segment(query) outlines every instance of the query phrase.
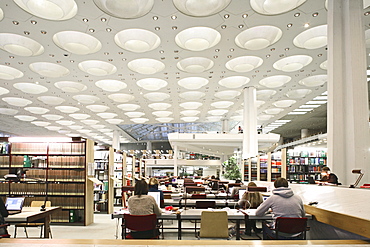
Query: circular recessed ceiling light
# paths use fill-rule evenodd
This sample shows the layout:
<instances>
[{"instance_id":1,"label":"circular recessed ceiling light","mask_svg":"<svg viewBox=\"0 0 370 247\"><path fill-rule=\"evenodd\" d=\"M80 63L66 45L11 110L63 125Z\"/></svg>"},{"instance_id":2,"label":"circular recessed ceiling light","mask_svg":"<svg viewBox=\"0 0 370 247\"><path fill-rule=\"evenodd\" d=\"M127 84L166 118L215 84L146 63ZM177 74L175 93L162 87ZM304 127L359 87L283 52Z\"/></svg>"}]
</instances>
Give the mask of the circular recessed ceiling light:
<instances>
[{"instance_id":1,"label":"circular recessed ceiling light","mask_svg":"<svg viewBox=\"0 0 370 247\"><path fill-rule=\"evenodd\" d=\"M211 110L207 112L209 114L215 116L221 116L227 113L229 111L227 110L218 109L216 110Z\"/></svg>"},{"instance_id":2,"label":"circular recessed ceiling light","mask_svg":"<svg viewBox=\"0 0 370 247\"><path fill-rule=\"evenodd\" d=\"M54 108L64 113L74 113L80 110L79 108L71 106L57 106Z\"/></svg>"},{"instance_id":3,"label":"circular recessed ceiling light","mask_svg":"<svg viewBox=\"0 0 370 247\"><path fill-rule=\"evenodd\" d=\"M286 57L277 61L273 64L273 66L276 70L280 70L286 72L291 72L299 70L311 63L313 59L309 56L307 55L295 55L287 57Z\"/></svg>"},{"instance_id":4,"label":"circular recessed ceiling light","mask_svg":"<svg viewBox=\"0 0 370 247\"><path fill-rule=\"evenodd\" d=\"M80 55L84 55L91 54L97 52L101 49L102 45L100 41L96 38L88 34L82 32L72 31L62 31L54 34L53 39L54 43L59 47L65 50L74 54Z\"/></svg>"},{"instance_id":5,"label":"circular recessed ceiling light","mask_svg":"<svg viewBox=\"0 0 370 247\"><path fill-rule=\"evenodd\" d=\"M266 109L264 112L267 114L271 115L275 115L281 113L283 110L284 112L284 109L278 108L269 108L271 109Z\"/></svg>"},{"instance_id":6,"label":"circular recessed ceiling light","mask_svg":"<svg viewBox=\"0 0 370 247\"><path fill-rule=\"evenodd\" d=\"M144 93L144 97L149 100L152 101L163 101L171 97L170 96L170 95L166 93L158 92L154 92L145 94Z\"/></svg>"},{"instance_id":7,"label":"circular recessed ceiling light","mask_svg":"<svg viewBox=\"0 0 370 247\"><path fill-rule=\"evenodd\" d=\"M35 121L31 122L31 123L37 126L44 127L45 127L51 124L50 122L40 121Z\"/></svg>"},{"instance_id":8,"label":"circular recessed ceiling light","mask_svg":"<svg viewBox=\"0 0 370 247\"><path fill-rule=\"evenodd\" d=\"M204 78L198 77L189 77L179 80L178 83L179 85L186 89L193 90L199 89L204 86L208 84L209 82L209 80Z\"/></svg>"},{"instance_id":9,"label":"circular recessed ceiling light","mask_svg":"<svg viewBox=\"0 0 370 247\"><path fill-rule=\"evenodd\" d=\"M135 99L136 98L132 95L120 93L116 93L118 94L112 94L108 95L108 98L114 101L119 103L123 103L128 102Z\"/></svg>"},{"instance_id":10,"label":"circular recessed ceiling light","mask_svg":"<svg viewBox=\"0 0 370 247\"><path fill-rule=\"evenodd\" d=\"M282 30L274 26L270 26L266 25L264 26L256 26L243 31L235 37L235 42L239 47L250 50L260 50L265 48L275 43L280 39L282 35Z\"/></svg>"},{"instance_id":11,"label":"circular recessed ceiling light","mask_svg":"<svg viewBox=\"0 0 370 247\"><path fill-rule=\"evenodd\" d=\"M103 113L99 113L95 114L102 118L107 119L111 119L116 117L118 115L114 113L104 112Z\"/></svg>"},{"instance_id":12,"label":"circular recessed ceiling light","mask_svg":"<svg viewBox=\"0 0 370 247\"><path fill-rule=\"evenodd\" d=\"M54 78L62 77L67 75L71 72L68 69L61 65L47 62L36 62L30 64L29 67L32 71L42 76Z\"/></svg>"},{"instance_id":13,"label":"circular recessed ceiling light","mask_svg":"<svg viewBox=\"0 0 370 247\"><path fill-rule=\"evenodd\" d=\"M139 118L145 115L145 113L141 112L125 112L127 113L123 113L130 118Z\"/></svg>"},{"instance_id":14,"label":"circular recessed ceiling light","mask_svg":"<svg viewBox=\"0 0 370 247\"><path fill-rule=\"evenodd\" d=\"M297 99L301 99L305 97L313 91L309 89L296 89L294 90L288 91L286 94L286 95L288 98Z\"/></svg>"},{"instance_id":15,"label":"circular recessed ceiling light","mask_svg":"<svg viewBox=\"0 0 370 247\"><path fill-rule=\"evenodd\" d=\"M92 104L99 100L100 100L100 98L96 96L90 95L76 95L72 97L74 99L78 101L79 103L84 104Z\"/></svg>"},{"instance_id":16,"label":"circular recessed ceiling light","mask_svg":"<svg viewBox=\"0 0 370 247\"><path fill-rule=\"evenodd\" d=\"M17 115L13 117L17 118L18 120L25 121L33 121L37 119L37 118L33 116L23 115Z\"/></svg>"},{"instance_id":17,"label":"circular recessed ceiling light","mask_svg":"<svg viewBox=\"0 0 370 247\"><path fill-rule=\"evenodd\" d=\"M115 118L113 119L106 119L107 122L111 124L120 124L125 121L121 119L117 119Z\"/></svg>"},{"instance_id":18,"label":"circular recessed ceiling light","mask_svg":"<svg viewBox=\"0 0 370 247\"><path fill-rule=\"evenodd\" d=\"M164 118L156 118L155 120L159 121L157 122L166 123L170 122L175 119L170 117L166 117Z\"/></svg>"},{"instance_id":19,"label":"circular recessed ceiling light","mask_svg":"<svg viewBox=\"0 0 370 247\"><path fill-rule=\"evenodd\" d=\"M86 106L86 108L94 112L104 112L109 109L109 107L104 105L90 105Z\"/></svg>"},{"instance_id":20,"label":"circular recessed ceiling light","mask_svg":"<svg viewBox=\"0 0 370 247\"><path fill-rule=\"evenodd\" d=\"M322 26L317 26L304 31L299 34L294 38L293 43L296 46L300 48L311 49L315 49L323 47L327 45L327 25L320 25Z\"/></svg>"},{"instance_id":21,"label":"circular recessed ceiling light","mask_svg":"<svg viewBox=\"0 0 370 247\"><path fill-rule=\"evenodd\" d=\"M281 1L261 0L250 0L250 4L253 10L260 14L269 15L276 15L287 12L296 8L305 2L307 0L298 0L290 1L292 0L285 1Z\"/></svg>"},{"instance_id":22,"label":"circular recessed ceiling light","mask_svg":"<svg viewBox=\"0 0 370 247\"><path fill-rule=\"evenodd\" d=\"M11 80L23 77L24 73L19 70L9 66L1 65L0 66L0 79L5 80Z\"/></svg>"},{"instance_id":23,"label":"circular recessed ceiling light","mask_svg":"<svg viewBox=\"0 0 370 247\"><path fill-rule=\"evenodd\" d=\"M1 87L0 88L0 95L8 94L10 91L8 89Z\"/></svg>"},{"instance_id":24,"label":"circular recessed ceiling light","mask_svg":"<svg viewBox=\"0 0 370 247\"><path fill-rule=\"evenodd\" d=\"M275 90L257 90L256 94L257 98L257 99L262 100L268 100L269 98L277 93Z\"/></svg>"},{"instance_id":25,"label":"circular recessed ceiling light","mask_svg":"<svg viewBox=\"0 0 370 247\"><path fill-rule=\"evenodd\" d=\"M75 114L69 114L69 116L75 119L79 120L83 120L88 118L91 117L90 115L86 114L77 113Z\"/></svg>"},{"instance_id":26,"label":"circular recessed ceiling light","mask_svg":"<svg viewBox=\"0 0 370 247\"><path fill-rule=\"evenodd\" d=\"M239 57L232 59L225 64L226 68L232 71L243 73L251 71L262 65L263 61L264 60L260 58L255 56L242 56L240 57Z\"/></svg>"},{"instance_id":27,"label":"circular recessed ceiling light","mask_svg":"<svg viewBox=\"0 0 370 247\"><path fill-rule=\"evenodd\" d=\"M206 94L202 92L198 91L187 91L189 92L184 92L179 94L179 97L183 98L181 99L192 100L198 100L205 96Z\"/></svg>"},{"instance_id":28,"label":"circular recessed ceiling light","mask_svg":"<svg viewBox=\"0 0 370 247\"><path fill-rule=\"evenodd\" d=\"M45 0L41 1L37 0L13 0L17 5L27 12L31 14L39 17L44 19L53 20L65 20L73 18L77 13L78 8L76 2L73 0L65 0L61 1Z\"/></svg>"},{"instance_id":29,"label":"circular recessed ceiling light","mask_svg":"<svg viewBox=\"0 0 370 247\"><path fill-rule=\"evenodd\" d=\"M24 107L32 103L33 102L27 99L15 97L5 97L3 98L2 99L2 100L11 105L15 106Z\"/></svg>"},{"instance_id":30,"label":"circular recessed ceiling light","mask_svg":"<svg viewBox=\"0 0 370 247\"><path fill-rule=\"evenodd\" d=\"M217 122L221 120L222 118L222 116L208 116L207 119L209 122Z\"/></svg>"},{"instance_id":31,"label":"circular recessed ceiling light","mask_svg":"<svg viewBox=\"0 0 370 247\"><path fill-rule=\"evenodd\" d=\"M276 107L280 107L285 108L289 107L295 103L297 102L294 100L279 100L281 101L277 101L273 103L272 104Z\"/></svg>"},{"instance_id":32,"label":"circular recessed ceiling light","mask_svg":"<svg viewBox=\"0 0 370 247\"><path fill-rule=\"evenodd\" d=\"M9 115L14 115L18 113L18 110L7 108L0 108L0 114Z\"/></svg>"},{"instance_id":33,"label":"circular recessed ceiling light","mask_svg":"<svg viewBox=\"0 0 370 247\"><path fill-rule=\"evenodd\" d=\"M192 16L197 16L197 17L214 15L220 12L228 6L231 1L231 0L206 1L182 0L173 0L173 3L178 10L184 14Z\"/></svg>"},{"instance_id":34,"label":"circular recessed ceiling light","mask_svg":"<svg viewBox=\"0 0 370 247\"><path fill-rule=\"evenodd\" d=\"M210 48L218 44L221 39L221 34L214 29L207 27L194 27L183 30L175 36L175 41L178 46L184 49L194 51L202 51Z\"/></svg>"},{"instance_id":35,"label":"circular recessed ceiling light","mask_svg":"<svg viewBox=\"0 0 370 247\"><path fill-rule=\"evenodd\" d=\"M47 118L45 119L56 121L61 119L64 118L63 116L54 114L44 114L46 115L42 115L42 117Z\"/></svg>"},{"instance_id":36,"label":"circular recessed ceiling light","mask_svg":"<svg viewBox=\"0 0 370 247\"><path fill-rule=\"evenodd\" d=\"M273 115L265 114L260 114L262 115L258 115L257 118L258 120L262 121L266 121L274 117Z\"/></svg>"},{"instance_id":37,"label":"circular recessed ceiling light","mask_svg":"<svg viewBox=\"0 0 370 247\"><path fill-rule=\"evenodd\" d=\"M233 90L227 90L225 91L221 91L214 94L215 97L221 99L227 100L231 100L240 95L241 93L241 92Z\"/></svg>"},{"instance_id":38,"label":"circular recessed ceiling light","mask_svg":"<svg viewBox=\"0 0 370 247\"><path fill-rule=\"evenodd\" d=\"M327 70L327 60L325 61L320 64L320 68L324 70Z\"/></svg>"},{"instance_id":39,"label":"circular recessed ceiling light","mask_svg":"<svg viewBox=\"0 0 370 247\"><path fill-rule=\"evenodd\" d=\"M214 62L210 59L202 57L191 57L180 60L177 64L177 68L183 71L190 73L201 73L206 71L212 68L214 64Z\"/></svg>"},{"instance_id":40,"label":"circular recessed ceiling light","mask_svg":"<svg viewBox=\"0 0 370 247\"><path fill-rule=\"evenodd\" d=\"M66 126L73 125L75 122L67 120L59 120L61 121L57 121L55 122L61 125Z\"/></svg>"},{"instance_id":41,"label":"circular recessed ceiling light","mask_svg":"<svg viewBox=\"0 0 370 247\"><path fill-rule=\"evenodd\" d=\"M165 103L152 103L147 106L151 108L154 110L160 111L162 110L166 110L172 106L171 104Z\"/></svg>"},{"instance_id":42,"label":"circular recessed ceiling light","mask_svg":"<svg viewBox=\"0 0 370 247\"><path fill-rule=\"evenodd\" d=\"M246 84L251 80L247 77L243 76L231 76L220 80L218 83L218 84L227 88L232 88L230 89L238 88Z\"/></svg>"},{"instance_id":43,"label":"circular recessed ceiling light","mask_svg":"<svg viewBox=\"0 0 370 247\"><path fill-rule=\"evenodd\" d=\"M100 122L97 120L88 119L86 120L81 120L81 122L87 125L95 125Z\"/></svg>"},{"instance_id":44,"label":"circular recessed ceiling light","mask_svg":"<svg viewBox=\"0 0 370 247\"><path fill-rule=\"evenodd\" d=\"M201 111L195 110L184 110L186 111L181 111L180 114L188 117L193 117L201 113L199 112Z\"/></svg>"},{"instance_id":45,"label":"circular recessed ceiling light","mask_svg":"<svg viewBox=\"0 0 370 247\"><path fill-rule=\"evenodd\" d=\"M116 106L118 107L118 108L124 111L135 111L140 108L140 105L134 104L121 104Z\"/></svg>"},{"instance_id":46,"label":"circular recessed ceiling light","mask_svg":"<svg viewBox=\"0 0 370 247\"><path fill-rule=\"evenodd\" d=\"M41 101L43 103L49 105L58 105L62 104L65 100L65 99L55 96L40 96L36 98Z\"/></svg>"},{"instance_id":47,"label":"circular recessed ceiling light","mask_svg":"<svg viewBox=\"0 0 370 247\"><path fill-rule=\"evenodd\" d=\"M149 13L153 7L154 3L154 0L132 0L128 1L116 0L94 0L94 2L98 8L109 15L114 17L126 19L137 18L141 17Z\"/></svg>"},{"instance_id":48,"label":"circular recessed ceiling light","mask_svg":"<svg viewBox=\"0 0 370 247\"><path fill-rule=\"evenodd\" d=\"M259 84L269 88L277 88L282 86L287 83L291 80L291 78L290 76L282 75L275 75L277 76L273 76L267 77L259 81Z\"/></svg>"},{"instance_id":49,"label":"circular recessed ceiling light","mask_svg":"<svg viewBox=\"0 0 370 247\"><path fill-rule=\"evenodd\" d=\"M197 102L183 102L185 103L180 103L179 106L185 109L193 110L197 109L203 105L203 103Z\"/></svg>"},{"instance_id":50,"label":"circular recessed ceiling light","mask_svg":"<svg viewBox=\"0 0 370 247\"><path fill-rule=\"evenodd\" d=\"M27 112L28 111L34 114L44 114L50 111L50 110L45 108L39 107L26 107L24 108Z\"/></svg>"},{"instance_id":51,"label":"circular recessed ceiling light","mask_svg":"<svg viewBox=\"0 0 370 247\"><path fill-rule=\"evenodd\" d=\"M127 86L127 84L121 81L116 80L112 80L104 79L106 80L102 80L95 82L95 85L100 88L104 90L104 91L111 92L117 92L121 90L126 88Z\"/></svg>"},{"instance_id":52,"label":"circular recessed ceiling light","mask_svg":"<svg viewBox=\"0 0 370 247\"><path fill-rule=\"evenodd\" d=\"M78 82L68 81L61 81L54 83L55 86L65 92L72 93L76 93L81 92L87 89L87 86L83 84Z\"/></svg>"},{"instance_id":53,"label":"circular recessed ceiling light","mask_svg":"<svg viewBox=\"0 0 370 247\"><path fill-rule=\"evenodd\" d=\"M25 93L34 94L39 94L44 93L48 91L48 88L44 86L38 84L32 83L16 83L12 85L17 89Z\"/></svg>"},{"instance_id":54,"label":"circular recessed ceiling light","mask_svg":"<svg viewBox=\"0 0 370 247\"><path fill-rule=\"evenodd\" d=\"M22 56L37 56L43 53L44 52L44 48L41 44L30 38L15 34L9 33L0 33L0 48L6 51L15 55Z\"/></svg>"},{"instance_id":55,"label":"circular recessed ceiling light","mask_svg":"<svg viewBox=\"0 0 370 247\"><path fill-rule=\"evenodd\" d=\"M160 45L161 41L159 37L159 36L154 33L147 30L141 29L127 29L119 32L115 35L114 40L117 45L122 48L129 51L139 53L147 52L155 49Z\"/></svg>"},{"instance_id":56,"label":"circular recessed ceiling light","mask_svg":"<svg viewBox=\"0 0 370 247\"><path fill-rule=\"evenodd\" d=\"M167 117L171 115L172 114L174 113L171 111L155 111L151 113L157 117Z\"/></svg>"},{"instance_id":57,"label":"circular recessed ceiling light","mask_svg":"<svg viewBox=\"0 0 370 247\"><path fill-rule=\"evenodd\" d=\"M185 122L194 122L198 120L200 118L198 117L183 117L179 119L183 120Z\"/></svg>"},{"instance_id":58,"label":"circular recessed ceiling light","mask_svg":"<svg viewBox=\"0 0 370 247\"><path fill-rule=\"evenodd\" d=\"M326 83L327 81L327 75L317 75L313 76L307 77L299 81L298 83L305 86L310 87L315 87L320 86Z\"/></svg>"},{"instance_id":59,"label":"circular recessed ceiling light","mask_svg":"<svg viewBox=\"0 0 370 247\"><path fill-rule=\"evenodd\" d=\"M133 121L131 122L138 123L144 123L150 120L146 118L133 118L129 120Z\"/></svg>"},{"instance_id":60,"label":"circular recessed ceiling light","mask_svg":"<svg viewBox=\"0 0 370 247\"><path fill-rule=\"evenodd\" d=\"M143 78L145 79L138 80L136 83L138 86L146 90L153 91L155 91L167 86L168 84L165 80L154 78Z\"/></svg>"},{"instance_id":61,"label":"circular recessed ceiling light","mask_svg":"<svg viewBox=\"0 0 370 247\"><path fill-rule=\"evenodd\" d=\"M82 70L82 71L95 76L105 76L113 74L117 71L117 68L113 65L107 62L96 60L86 60L88 61L84 61L78 64L79 69Z\"/></svg>"},{"instance_id":62,"label":"circular recessed ceiling light","mask_svg":"<svg viewBox=\"0 0 370 247\"><path fill-rule=\"evenodd\" d=\"M211 103L211 106L217 108L227 108L233 105L234 105L234 103L230 101L219 101L217 102Z\"/></svg>"},{"instance_id":63,"label":"circular recessed ceiling light","mask_svg":"<svg viewBox=\"0 0 370 247\"><path fill-rule=\"evenodd\" d=\"M165 68L165 64L157 60L153 59L145 58L140 58L142 59L137 59L130 61L127 65L129 69L140 74L149 75L157 73L161 71Z\"/></svg>"}]
</instances>

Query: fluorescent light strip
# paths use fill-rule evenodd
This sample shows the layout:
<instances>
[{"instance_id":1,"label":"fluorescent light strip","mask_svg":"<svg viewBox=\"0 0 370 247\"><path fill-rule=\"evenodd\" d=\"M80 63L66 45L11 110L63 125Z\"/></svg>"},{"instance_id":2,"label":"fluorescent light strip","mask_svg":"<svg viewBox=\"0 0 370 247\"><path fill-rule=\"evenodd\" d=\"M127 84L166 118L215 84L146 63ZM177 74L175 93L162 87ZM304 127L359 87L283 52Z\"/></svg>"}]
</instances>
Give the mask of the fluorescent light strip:
<instances>
[{"instance_id":1,"label":"fluorescent light strip","mask_svg":"<svg viewBox=\"0 0 370 247\"><path fill-rule=\"evenodd\" d=\"M308 112L314 110L309 108L305 109L301 109L299 108L292 111L297 112Z\"/></svg>"},{"instance_id":2,"label":"fluorescent light strip","mask_svg":"<svg viewBox=\"0 0 370 247\"><path fill-rule=\"evenodd\" d=\"M325 104L328 102L326 101L309 101L305 104Z\"/></svg>"},{"instance_id":3,"label":"fluorescent light strip","mask_svg":"<svg viewBox=\"0 0 370 247\"><path fill-rule=\"evenodd\" d=\"M292 112L288 113L288 115L303 115L307 113L308 112Z\"/></svg>"},{"instance_id":4,"label":"fluorescent light strip","mask_svg":"<svg viewBox=\"0 0 370 247\"><path fill-rule=\"evenodd\" d=\"M322 106L320 105L303 105L298 108L304 109L302 108L316 108Z\"/></svg>"}]
</instances>

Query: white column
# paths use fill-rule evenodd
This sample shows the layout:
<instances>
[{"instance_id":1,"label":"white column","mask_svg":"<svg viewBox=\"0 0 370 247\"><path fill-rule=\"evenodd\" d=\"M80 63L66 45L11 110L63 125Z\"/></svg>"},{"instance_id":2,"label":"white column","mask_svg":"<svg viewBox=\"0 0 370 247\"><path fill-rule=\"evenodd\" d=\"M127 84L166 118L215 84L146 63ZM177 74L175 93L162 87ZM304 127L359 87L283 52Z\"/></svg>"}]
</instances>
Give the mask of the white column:
<instances>
[{"instance_id":1,"label":"white column","mask_svg":"<svg viewBox=\"0 0 370 247\"><path fill-rule=\"evenodd\" d=\"M228 119L227 121L227 119L223 119L222 122L222 133L229 133Z\"/></svg>"},{"instance_id":2,"label":"white column","mask_svg":"<svg viewBox=\"0 0 370 247\"><path fill-rule=\"evenodd\" d=\"M247 87L243 89L244 100L243 123L244 127L243 132L243 153L242 155L243 159L247 159L251 157L255 157L258 153L257 125L257 118L256 95L256 89L253 87Z\"/></svg>"},{"instance_id":3,"label":"white column","mask_svg":"<svg viewBox=\"0 0 370 247\"><path fill-rule=\"evenodd\" d=\"M368 89L366 77L366 52L364 32L363 13L363 0L336 0L328 2L328 103L327 110L328 122L327 126L328 130L328 165L333 172L337 174L341 183L347 185L353 183L357 177L350 172L355 168L369 168L369 141L370 137L369 133L368 116L369 112L368 99ZM370 177L369 171L365 175L363 182L368 181Z\"/></svg>"},{"instance_id":4,"label":"white column","mask_svg":"<svg viewBox=\"0 0 370 247\"><path fill-rule=\"evenodd\" d=\"M309 133L308 129L301 129L301 138L309 137L308 136L308 132Z\"/></svg>"},{"instance_id":5,"label":"white column","mask_svg":"<svg viewBox=\"0 0 370 247\"><path fill-rule=\"evenodd\" d=\"M112 143L112 147L117 150L120 150L120 132L118 130L114 130L113 133Z\"/></svg>"},{"instance_id":6,"label":"white column","mask_svg":"<svg viewBox=\"0 0 370 247\"><path fill-rule=\"evenodd\" d=\"M178 176L178 161L177 163L178 159L178 146L176 145L175 144L173 153L174 165L174 176Z\"/></svg>"}]
</instances>

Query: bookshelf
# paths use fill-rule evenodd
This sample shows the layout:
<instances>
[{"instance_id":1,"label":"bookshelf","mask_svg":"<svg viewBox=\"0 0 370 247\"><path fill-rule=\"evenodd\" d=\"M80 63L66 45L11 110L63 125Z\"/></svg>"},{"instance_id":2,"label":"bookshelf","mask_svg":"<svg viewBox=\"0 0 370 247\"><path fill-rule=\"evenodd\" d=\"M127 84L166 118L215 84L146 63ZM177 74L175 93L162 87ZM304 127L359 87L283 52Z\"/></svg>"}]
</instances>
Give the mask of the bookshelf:
<instances>
[{"instance_id":1,"label":"bookshelf","mask_svg":"<svg viewBox=\"0 0 370 247\"><path fill-rule=\"evenodd\" d=\"M88 149L93 142L90 140L82 140L67 142L42 142L35 138L35 141L19 142L7 142L7 154L1 154L1 173L17 174L20 178L20 182L14 182L3 180L0 181L0 194L2 198L12 195L22 196L26 197L25 202L25 206L29 206L32 201L37 200L42 201L46 199L50 201L53 206L58 206L63 209L59 212L53 214L52 223L87 225L93 222L92 213L89 206L87 180L86 170L87 162L92 158L88 157L90 153ZM0 145L4 146L5 142Z\"/></svg>"},{"instance_id":2,"label":"bookshelf","mask_svg":"<svg viewBox=\"0 0 370 247\"><path fill-rule=\"evenodd\" d=\"M244 173L244 181L250 181L251 173L250 175L251 168L250 170L251 163L251 159L246 159L243 161Z\"/></svg>"},{"instance_id":3,"label":"bookshelf","mask_svg":"<svg viewBox=\"0 0 370 247\"><path fill-rule=\"evenodd\" d=\"M114 193L113 198L114 196L114 206L122 206L122 195L123 175L123 165L126 161L126 154L120 151L116 151L114 154L114 170L113 172L114 176L113 181L114 179L114 186L113 184Z\"/></svg>"},{"instance_id":4,"label":"bookshelf","mask_svg":"<svg viewBox=\"0 0 370 247\"><path fill-rule=\"evenodd\" d=\"M250 181L259 181L259 156L251 158L251 162L249 163L251 163L250 168L251 166L251 177Z\"/></svg>"},{"instance_id":5,"label":"bookshelf","mask_svg":"<svg viewBox=\"0 0 370 247\"><path fill-rule=\"evenodd\" d=\"M134 166L133 165L135 161L135 156L127 155L125 152L125 158L124 156L125 161L123 164L123 186L134 186L133 174L133 170Z\"/></svg>"},{"instance_id":6,"label":"bookshelf","mask_svg":"<svg viewBox=\"0 0 370 247\"><path fill-rule=\"evenodd\" d=\"M270 159L270 154L271 156L270 152L268 155L260 155L259 158L259 166L260 176L258 180L259 181L267 181L268 173L268 166Z\"/></svg>"}]
</instances>

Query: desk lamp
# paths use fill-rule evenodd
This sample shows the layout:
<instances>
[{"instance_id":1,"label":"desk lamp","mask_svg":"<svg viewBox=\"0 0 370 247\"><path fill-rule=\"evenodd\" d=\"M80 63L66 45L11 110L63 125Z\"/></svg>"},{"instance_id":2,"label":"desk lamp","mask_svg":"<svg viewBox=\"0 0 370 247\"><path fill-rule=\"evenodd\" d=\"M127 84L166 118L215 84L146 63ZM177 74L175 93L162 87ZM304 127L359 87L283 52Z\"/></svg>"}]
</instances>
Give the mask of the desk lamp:
<instances>
[{"instance_id":1,"label":"desk lamp","mask_svg":"<svg viewBox=\"0 0 370 247\"><path fill-rule=\"evenodd\" d=\"M350 188L354 188L358 185L364 174L361 169L353 169L352 172L354 174L360 174L354 184L350 185Z\"/></svg>"}]
</instances>

